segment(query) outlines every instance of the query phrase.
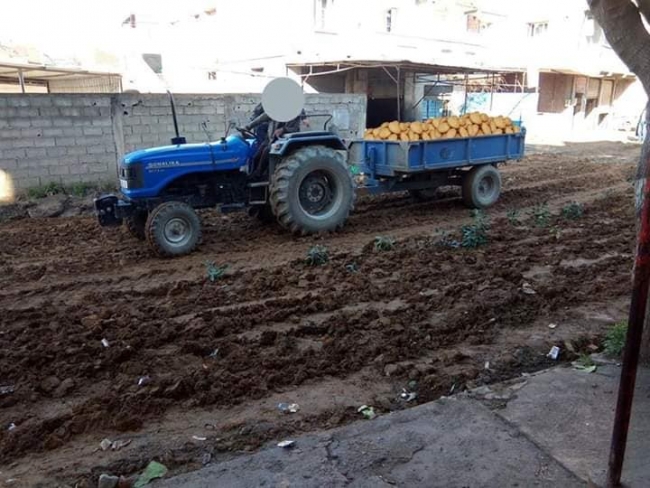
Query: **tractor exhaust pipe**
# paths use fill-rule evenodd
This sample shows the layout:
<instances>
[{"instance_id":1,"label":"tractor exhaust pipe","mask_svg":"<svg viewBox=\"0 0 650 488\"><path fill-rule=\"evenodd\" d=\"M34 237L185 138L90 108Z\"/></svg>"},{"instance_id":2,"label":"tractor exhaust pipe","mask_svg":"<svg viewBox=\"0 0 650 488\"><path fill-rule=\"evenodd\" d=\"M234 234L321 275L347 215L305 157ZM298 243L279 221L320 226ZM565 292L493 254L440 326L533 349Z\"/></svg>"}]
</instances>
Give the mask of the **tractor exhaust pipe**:
<instances>
[{"instance_id":1,"label":"tractor exhaust pipe","mask_svg":"<svg viewBox=\"0 0 650 488\"><path fill-rule=\"evenodd\" d=\"M185 137L180 136L179 131L174 99L172 93L168 90L167 92L169 96L172 113L173 123L174 123L175 135L171 140L171 145L177 145L186 144L187 142Z\"/></svg>"}]
</instances>

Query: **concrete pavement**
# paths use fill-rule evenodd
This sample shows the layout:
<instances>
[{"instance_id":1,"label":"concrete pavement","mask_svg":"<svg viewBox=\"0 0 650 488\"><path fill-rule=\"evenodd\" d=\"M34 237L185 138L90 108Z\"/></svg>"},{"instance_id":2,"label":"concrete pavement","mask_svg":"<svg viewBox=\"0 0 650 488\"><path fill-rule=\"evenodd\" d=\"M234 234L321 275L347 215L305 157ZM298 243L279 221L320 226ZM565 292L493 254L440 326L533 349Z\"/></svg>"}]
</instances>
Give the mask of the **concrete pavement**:
<instances>
[{"instance_id":1,"label":"concrete pavement","mask_svg":"<svg viewBox=\"0 0 650 488\"><path fill-rule=\"evenodd\" d=\"M586 487L589 479L598 484L604 482L619 371L615 365L607 365L590 374L567 368L556 368L525 378L459 395L322 433L306 435L297 439L293 449L284 449L271 445L260 451L167 480L157 485L165 488L238 487L428 487ZM644 461L650 442L650 373L642 370L639 379L627 459L624 471L626 486L650 487L650 464Z\"/></svg>"}]
</instances>

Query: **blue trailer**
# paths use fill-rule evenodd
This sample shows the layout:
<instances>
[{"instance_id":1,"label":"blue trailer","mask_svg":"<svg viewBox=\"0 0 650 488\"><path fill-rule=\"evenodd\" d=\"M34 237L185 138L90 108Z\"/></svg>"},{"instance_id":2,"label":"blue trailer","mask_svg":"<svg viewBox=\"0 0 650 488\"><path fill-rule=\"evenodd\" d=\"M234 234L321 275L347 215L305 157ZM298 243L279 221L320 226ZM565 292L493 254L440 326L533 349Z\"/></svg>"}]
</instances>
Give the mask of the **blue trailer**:
<instances>
[{"instance_id":1,"label":"blue trailer","mask_svg":"<svg viewBox=\"0 0 650 488\"><path fill-rule=\"evenodd\" d=\"M486 135L474 137L409 142L401 141L355 140L350 143L348 149L348 164L357 177L358 187L363 191L374 194L395 191L409 191L417 198L424 198L439 186L461 186L463 190L463 201L472 208L485 208L497 201L501 187L501 179L496 165L512 160L520 160L524 157L526 131L516 122L519 132L512 134Z\"/></svg>"},{"instance_id":2,"label":"blue trailer","mask_svg":"<svg viewBox=\"0 0 650 488\"><path fill-rule=\"evenodd\" d=\"M196 209L217 207L223 212L245 209L262 220L271 220L293 233L302 235L342 228L353 210L357 193L366 192L409 191L417 197L424 197L439 186L458 185L463 188L463 200L470 207L483 208L493 204L501 192L501 178L496 165L512 159L520 159L524 153L525 130L521 128L520 133L412 142L394 142L355 140L346 145L338 135L326 130L285 134L266 146L253 130L257 125L270 119L265 114L216 142L188 144L177 132L170 145L136 151L124 156L119 165L120 195L105 195L95 200L95 209L100 226L119 226L124 224L134 237L147 242L158 256L177 256L192 252L201 241L201 221ZM172 97L172 115L177 126Z\"/></svg>"}]
</instances>

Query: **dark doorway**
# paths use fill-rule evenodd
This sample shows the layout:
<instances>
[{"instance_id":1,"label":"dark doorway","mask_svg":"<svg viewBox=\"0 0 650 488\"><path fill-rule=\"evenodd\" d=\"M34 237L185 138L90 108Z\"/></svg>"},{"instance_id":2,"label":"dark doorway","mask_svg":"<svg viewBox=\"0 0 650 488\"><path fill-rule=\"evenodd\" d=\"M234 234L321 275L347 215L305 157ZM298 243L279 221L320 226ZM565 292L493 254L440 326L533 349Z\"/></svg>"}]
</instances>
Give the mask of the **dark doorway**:
<instances>
[{"instance_id":1,"label":"dark doorway","mask_svg":"<svg viewBox=\"0 0 650 488\"><path fill-rule=\"evenodd\" d=\"M373 98L367 100L367 112L366 127L370 127L372 128L380 126L382 123L397 120L399 119L397 112L398 107L397 98Z\"/></svg>"}]
</instances>

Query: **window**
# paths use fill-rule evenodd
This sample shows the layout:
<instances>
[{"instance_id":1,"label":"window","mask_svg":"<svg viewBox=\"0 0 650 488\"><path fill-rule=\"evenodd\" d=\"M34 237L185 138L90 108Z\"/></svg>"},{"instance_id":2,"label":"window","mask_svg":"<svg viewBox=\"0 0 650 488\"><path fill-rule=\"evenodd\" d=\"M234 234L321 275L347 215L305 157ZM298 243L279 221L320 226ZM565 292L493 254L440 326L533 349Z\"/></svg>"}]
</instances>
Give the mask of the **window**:
<instances>
[{"instance_id":1,"label":"window","mask_svg":"<svg viewBox=\"0 0 650 488\"><path fill-rule=\"evenodd\" d=\"M389 33L393 31L395 18L396 18L397 10L396 8L391 8L386 11L386 21L385 30Z\"/></svg>"},{"instance_id":2,"label":"window","mask_svg":"<svg viewBox=\"0 0 650 488\"><path fill-rule=\"evenodd\" d=\"M327 26L329 14L331 8L335 0L314 0L314 21L316 29L325 29Z\"/></svg>"},{"instance_id":3,"label":"window","mask_svg":"<svg viewBox=\"0 0 650 488\"><path fill-rule=\"evenodd\" d=\"M536 22L534 23L528 23L528 33L529 37L537 37L542 35L547 32L548 28L548 22Z\"/></svg>"}]
</instances>

